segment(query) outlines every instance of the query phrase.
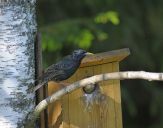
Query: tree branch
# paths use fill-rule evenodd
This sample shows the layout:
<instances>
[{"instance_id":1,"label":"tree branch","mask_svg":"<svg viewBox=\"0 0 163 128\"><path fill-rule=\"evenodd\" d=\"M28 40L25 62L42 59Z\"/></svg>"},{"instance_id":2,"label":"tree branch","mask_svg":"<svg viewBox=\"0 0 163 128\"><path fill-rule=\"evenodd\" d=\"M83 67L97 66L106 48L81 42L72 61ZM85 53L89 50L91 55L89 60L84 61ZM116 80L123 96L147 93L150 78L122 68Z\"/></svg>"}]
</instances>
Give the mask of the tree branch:
<instances>
[{"instance_id":1,"label":"tree branch","mask_svg":"<svg viewBox=\"0 0 163 128\"><path fill-rule=\"evenodd\" d=\"M150 81L163 81L163 73L154 73L142 71L128 71L124 72L118 72L108 73L97 75L87 78L84 79L76 82L56 92L51 96L48 97L39 103L36 107L33 113L34 120L35 119L39 116L39 115L50 103L54 102L64 95L84 86L97 83L101 81L112 80L116 80L133 79L142 79Z\"/></svg>"}]
</instances>

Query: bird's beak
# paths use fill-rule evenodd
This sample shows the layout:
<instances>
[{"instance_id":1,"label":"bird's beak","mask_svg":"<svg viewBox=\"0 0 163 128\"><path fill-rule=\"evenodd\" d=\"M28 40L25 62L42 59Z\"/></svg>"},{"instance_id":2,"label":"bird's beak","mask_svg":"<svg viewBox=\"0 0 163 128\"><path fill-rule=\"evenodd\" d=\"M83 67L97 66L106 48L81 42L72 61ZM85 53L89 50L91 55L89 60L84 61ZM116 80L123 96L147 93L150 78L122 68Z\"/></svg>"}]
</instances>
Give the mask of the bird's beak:
<instances>
[{"instance_id":1,"label":"bird's beak","mask_svg":"<svg viewBox=\"0 0 163 128\"><path fill-rule=\"evenodd\" d=\"M93 53L87 52L86 55L95 55Z\"/></svg>"}]
</instances>

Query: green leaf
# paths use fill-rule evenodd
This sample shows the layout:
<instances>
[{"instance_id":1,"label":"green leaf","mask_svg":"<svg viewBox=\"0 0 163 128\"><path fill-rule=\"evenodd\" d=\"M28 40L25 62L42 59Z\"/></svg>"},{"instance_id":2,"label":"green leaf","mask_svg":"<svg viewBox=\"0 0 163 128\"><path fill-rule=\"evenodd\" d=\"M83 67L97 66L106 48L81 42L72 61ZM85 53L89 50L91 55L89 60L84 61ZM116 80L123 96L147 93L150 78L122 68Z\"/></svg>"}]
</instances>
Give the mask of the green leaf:
<instances>
[{"instance_id":1,"label":"green leaf","mask_svg":"<svg viewBox=\"0 0 163 128\"><path fill-rule=\"evenodd\" d=\"M95 17L95 23L100 23L105 24L109 22L109 20L112 24L117 25L120 23L119 16L118 18L118 13L114 11L106 11L108 12L104 12L99 14Z\"/></svg>"}]
</instances>

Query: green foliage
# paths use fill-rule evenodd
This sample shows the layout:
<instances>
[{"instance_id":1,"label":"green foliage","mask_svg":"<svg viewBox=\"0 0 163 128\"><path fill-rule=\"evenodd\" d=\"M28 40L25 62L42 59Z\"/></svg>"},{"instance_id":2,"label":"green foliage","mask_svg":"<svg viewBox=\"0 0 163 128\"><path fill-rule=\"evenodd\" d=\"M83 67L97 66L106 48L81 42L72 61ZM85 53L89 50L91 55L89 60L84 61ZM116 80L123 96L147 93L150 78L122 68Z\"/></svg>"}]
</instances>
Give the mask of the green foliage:
<instances>
[{"instance_id":1,"label":"green foliage","mask_svg":"<svg viewBox=\"0 0 163 128\"><path fill-rule=\"evenodd\" d=\"M121 22L120 21L118 17L118 13L114 11L110 11L102 13L98 14L95 18L95 21L96 23L100 23L105 24L109 22L109 21L113 23L111 24L117 25Z\"/></svg>"},{"instance_id":2,"label":"green foliage","mask_svg":"<svg viewBox=\"0 0 163 128\"><path fill-rule=\"evenodd\" d=\"M42 34L42 45L43 51L49 51L49 52L61 50L63 48L64 44L74 45L81 48L86 49L90 48L92 44L95 40L100 42L105 40L108 38L108 34L100 29L98 25L93 21L93 18L89 18L91 19L74 19L61 21L53 24L51 24L41 28L40 30ZM97 18L99 17L98 15ZM112 21L111 18L110 20Z\"/></svg>"},{"instance_id":3,"label":"green foliage","mask_svg":"<svg viewBox=\"0 0 163 128\"><path fill-rule=\"evenodd\" d=\"M75 33L71 35L68 37L68 41L73 42L77 45L82 48L87 49L90 47L92 42L94 38L94 36L91 32L91 31L87 29L82 29L84 30L80 30L80 33L76 34Z\"/></svg>"}]
</instances>

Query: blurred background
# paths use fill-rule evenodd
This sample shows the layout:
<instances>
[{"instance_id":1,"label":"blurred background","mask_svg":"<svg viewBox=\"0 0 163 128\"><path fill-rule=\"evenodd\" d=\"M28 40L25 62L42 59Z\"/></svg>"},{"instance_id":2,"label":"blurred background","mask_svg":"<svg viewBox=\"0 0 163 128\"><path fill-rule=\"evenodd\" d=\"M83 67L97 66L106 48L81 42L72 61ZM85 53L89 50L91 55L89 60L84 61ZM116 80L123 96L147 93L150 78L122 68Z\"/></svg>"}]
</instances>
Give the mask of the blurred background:
<instances>
[{"instance_id":1,"label":"blurred background","mask_svg":"<svg viewBox=\"0 0 163 128\"><path fill-rule=\"evenodd\" d=\"M132 54L120 64L120 71L137 70L141 70L159 72L163 72L163 58L162 54L163 48L163 0L125 0L121 1L117 0L38 0L37 5L37 16L38 28L42 35L42 42L44 66L45 68L73 51L74 49L81 48L94 53L107 51L124 48L130 48ZM123 120L124 128L163 128L163 87L161 86L162 82L150 82L142 80L125 80L121 82L122 96Z\"/></svg>"}]
</instances>

